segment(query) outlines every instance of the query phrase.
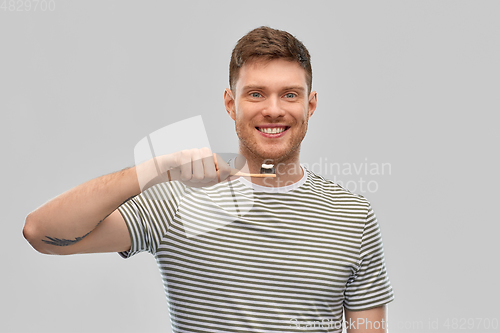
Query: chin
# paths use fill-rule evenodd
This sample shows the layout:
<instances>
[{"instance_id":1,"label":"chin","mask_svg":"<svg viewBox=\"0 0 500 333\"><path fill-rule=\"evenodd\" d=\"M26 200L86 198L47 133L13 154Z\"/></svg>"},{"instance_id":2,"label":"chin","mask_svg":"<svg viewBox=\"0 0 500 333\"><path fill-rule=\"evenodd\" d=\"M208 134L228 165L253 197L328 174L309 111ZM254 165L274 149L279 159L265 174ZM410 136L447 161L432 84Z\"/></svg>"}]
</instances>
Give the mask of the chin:
<instances>
[{"instance_id":1,"label":"chin","mask_svg":"<svg viewBox=\"0 0 500 333\"><path fill-rule=\"evenodd\" d=\"M275 164L276 164L287 160L294 155L292 154L297 150L295 149L292 150L290 149L286 150L280 151L262 152L260 155L264 161L265 160L272 161L274 165Z\"/></svg>"}]
</instances>

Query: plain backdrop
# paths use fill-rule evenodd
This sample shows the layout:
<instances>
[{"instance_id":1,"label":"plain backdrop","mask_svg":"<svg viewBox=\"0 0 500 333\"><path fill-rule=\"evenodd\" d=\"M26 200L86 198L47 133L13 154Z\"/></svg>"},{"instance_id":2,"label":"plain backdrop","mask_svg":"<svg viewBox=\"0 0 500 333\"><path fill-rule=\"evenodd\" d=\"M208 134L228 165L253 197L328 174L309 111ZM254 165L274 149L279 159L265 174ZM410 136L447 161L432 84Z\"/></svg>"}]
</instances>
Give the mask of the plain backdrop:
<instances>
[{"instance_id":1,"label":"plain backdrop","mask_svg":"<svg viewBox=\"0 0 500 333\"><path fill-rule=\"evenodd\" d=\"M170 321L161 279L153 257L143 253L125 261L115 253L89 255L53 256L39 254L23 239L22 228L27 214L57 195L85 181L134 165L134 145L148 134L164 126L196 115L202 115L213 152L238 152L234 124L223 107L223 91L228 85L228 67L231 51L239 37L262 24L288 31L304 42L312 56L314 90L318 91L318 106L302 146L301 161L320 174L340 182L371 200L381 227L389 276L397 299L389 305L390 332L498 332L499 260L498 223L499 152L500 72L500 2L496 1L147 1L45 1L45 10L29 1L0 1L0 22L1 198L2 224L0 292L0 332L170 332ZM462 324L473 317L473 330Z\"/></svg>"}]
</instances>

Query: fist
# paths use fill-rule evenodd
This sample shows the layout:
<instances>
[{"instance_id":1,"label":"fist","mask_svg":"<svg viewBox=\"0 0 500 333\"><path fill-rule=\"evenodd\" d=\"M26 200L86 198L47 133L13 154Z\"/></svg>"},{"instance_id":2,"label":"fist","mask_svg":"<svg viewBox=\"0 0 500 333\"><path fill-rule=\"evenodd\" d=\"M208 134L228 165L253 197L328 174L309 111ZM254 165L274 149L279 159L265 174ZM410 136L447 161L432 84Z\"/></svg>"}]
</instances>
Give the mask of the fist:
<instances>
[{"instance_id":1,"label":"fist","mask_svg":"<svg viewBox=\"0 0 500 333\"><path fill-rule=\"evenodd\" d=\"M159 159L159 168L163 179L167 177L169 181L179 181L190 187L202 187L214 185L228 178L232 169L219 155L212 153L210 149L206 148L184 150L171 154L163 156Z\"/></svg>"}]
</instances>

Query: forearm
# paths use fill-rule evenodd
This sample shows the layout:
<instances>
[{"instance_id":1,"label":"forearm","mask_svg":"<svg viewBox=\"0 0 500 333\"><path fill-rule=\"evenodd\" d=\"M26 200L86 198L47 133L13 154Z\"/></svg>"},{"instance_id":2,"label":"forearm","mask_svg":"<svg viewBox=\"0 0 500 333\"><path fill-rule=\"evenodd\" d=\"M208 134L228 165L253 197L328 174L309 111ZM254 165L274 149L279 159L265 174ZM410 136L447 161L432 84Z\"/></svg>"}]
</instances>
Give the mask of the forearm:
<instances>
[{"instance_id":1,"label":"forearm","mask_svg":"<svg viewBox=\"0 0 500 333\"><path fill-rule=\"evenodd\" d=\"M61 247L70 246L82 240L102 221L128 199L140 193L135 167L120 171L91 180L76 187L54 198L31 213L27 216L23 232L26 238L35 249L43 253L57 254Z\"/></svg>"},{"instance_id":2,"label":"forearm","mask_svg":"<svg viewBox=\"0 0 500 333\"><path fill-rule=\"evenodd\" d=\"M347 333L388 333L387 305L382 306L378 307L367 310L357 311L350 311L345 308L345 317L346 323Z\"/></svg>"}]
</instances>

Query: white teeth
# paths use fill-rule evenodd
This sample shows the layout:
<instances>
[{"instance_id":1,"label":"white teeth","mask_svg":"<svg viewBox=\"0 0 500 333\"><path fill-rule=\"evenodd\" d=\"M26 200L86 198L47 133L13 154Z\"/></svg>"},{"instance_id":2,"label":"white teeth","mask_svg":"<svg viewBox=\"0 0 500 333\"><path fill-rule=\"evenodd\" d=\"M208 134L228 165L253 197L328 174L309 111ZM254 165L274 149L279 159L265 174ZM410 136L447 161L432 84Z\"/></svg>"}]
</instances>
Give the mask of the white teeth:
<instances>
[{"instance_id":1,"label":"white teeth","mask_svg":"<svg viewBox=\"0 0 500 333\"><path fill-rule=\"evenodd\" d=\"M264 133L271 134L275 134L283 132L287 128L283 127L274 127L272 128L258 128L258 130Z\"/></svg>"}]
</instances>

